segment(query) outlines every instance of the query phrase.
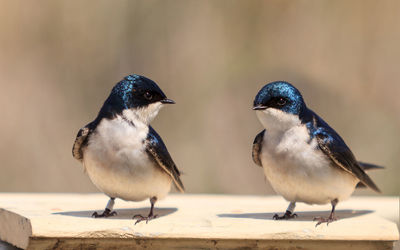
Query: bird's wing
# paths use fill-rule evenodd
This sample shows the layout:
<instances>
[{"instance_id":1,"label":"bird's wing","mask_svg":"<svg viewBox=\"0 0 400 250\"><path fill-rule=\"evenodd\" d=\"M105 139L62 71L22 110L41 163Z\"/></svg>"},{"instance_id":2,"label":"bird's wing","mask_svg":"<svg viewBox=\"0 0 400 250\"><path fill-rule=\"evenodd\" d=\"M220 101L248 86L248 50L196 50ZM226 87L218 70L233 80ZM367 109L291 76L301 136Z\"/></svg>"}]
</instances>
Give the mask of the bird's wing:
<instances>
[{"instance_id":1,"label":"bird's wing","mask_svg":"<svg viewBox=\"0 0 400 250\"><path fill-rule=\"evenodd\" d=\"M254 140L252 150L252 158L256 165L262 167L262 163L260 158L260 154L261 154L263 138L266 130L265 129L258 134L257 135Z\"/></svg>"},{"instance_id":2,"label":"bird's wing","mask_svg":"<svg viewBox=\"0 0 400 250\"><path fill-rule=\"evenodd\" d=\"M180 173L172 159L166 147L161 138L151 126L149 126L149 131L148 136L146 139L146 150L150 158L155 162L157 166L159 166L161 170L165 171L173 180L176 187L180 192L184 192L184 186L180 178Z\"/></svg>"},{"instance_id":3,"label":"bird's wing","mask_svg":"<svg viewBox=\"0 0 400 250\"><path fill-rule=\"evenodd\" d=\"M361 183L369 187L377 192L380 192L379 188L376 185L368 175L364 171L360 165L356 160L352 152L351 151L337 133L329 127L326 129L319 129L315 134L318 144L319 148L330 158L333 163L333 165L353 175L359 179Z\"/></svg>"},{"instance_id":4,"label":"bird's wing","mask_svg":"<svg viewBox=\"0 0 400 250\"><path fill-rule=\"evenodd\" d=\"M364 171L367 171L377 169L384 169L384 167L382 166L380 166L373 164L361 162L360 161L358 162L361 167ZM359 182L356 186L356 188L366 188L367 186L361 182Z\"/></svg>"},{"instance_id":5,"label":"bird's wing","mask_svg":"<svg viewBox=\"0 0 400 250\"><path fill-rule=\"evenodd\" d=\"M74 158L82 162L83 160L83 149L86 145L90 134L93 130L93 122L88 124L87 125L80 129L76 137L72 150L72 154Z\"/></svg>"}]
</instances>

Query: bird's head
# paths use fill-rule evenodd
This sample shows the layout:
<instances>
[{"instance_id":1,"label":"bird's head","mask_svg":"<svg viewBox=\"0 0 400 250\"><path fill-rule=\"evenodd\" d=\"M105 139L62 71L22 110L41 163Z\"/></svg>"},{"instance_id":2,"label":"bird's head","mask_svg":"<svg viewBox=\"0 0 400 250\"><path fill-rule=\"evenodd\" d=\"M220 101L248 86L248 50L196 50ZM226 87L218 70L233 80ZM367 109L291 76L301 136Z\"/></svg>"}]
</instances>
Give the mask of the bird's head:
<instances>
[{"instance_id":1,"label":"bird's head","mask_svg":"<svg viewBox=\"0 0 400 250\"><path fill-rule=\"evenodd\" d=\"M142 76L134 74L135 75L129 75L115 85L110 94L103 107L115 114L123 114L129 117L133 115L136 118L147 124L151 122L155 117L160 109L165 104L174 104L175 102L167 98L163 92L154 81Z\"/></svg>"},{"instance_id":2,"label":"bird's head","mask_svg":"<svg viewBox=\"0 0 400 250\"><path fill-rule=\"evenodd\" d=\"M283 81L275 81L277 82L272 82L264 86L258 93L255 98L252 109L257 111L257 115L263 125L267 128L272 126L284 129L293 123L297 123L300 117L306 108L302 95L294 86L287 82Z\"/></svg>"}]
</instances>

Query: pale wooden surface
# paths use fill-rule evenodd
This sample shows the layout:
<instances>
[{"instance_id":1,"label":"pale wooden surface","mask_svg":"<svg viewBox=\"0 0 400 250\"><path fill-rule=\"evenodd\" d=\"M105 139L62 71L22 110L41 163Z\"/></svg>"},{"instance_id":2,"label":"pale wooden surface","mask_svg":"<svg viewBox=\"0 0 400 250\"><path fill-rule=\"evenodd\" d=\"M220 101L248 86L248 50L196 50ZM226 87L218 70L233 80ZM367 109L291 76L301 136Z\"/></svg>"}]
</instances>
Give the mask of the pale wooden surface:
<instances>
[{"instance_id":1,"label":"pale wooden surface","mask_svg":"<svg viewBox=\"0 0 400 250\"><path fill-rule=\"evenodd\" d=\"M242 247L253 248L289 249L297 247L307 249L349 249L391 249L394 243L399 237L397 226L393 221L399 221L399 197L353 197L337 206L337 216L342 218L328 226L324 224L316 228L312 219L316 216L329 216L330 206L310 206L299 203L295 210L299 217L290 221L275 221L271 219L275 212L283 213L288 205L282 198L274 196L181 195L171 195L156 204L155 212L161 217L149 222L135 225L131 217L138 213L147 215L150 202L127 202L117 199L115 208L119 215L104 219L95 219L90 217L94 210L102 211L109 199L101 194L24 194L0 193L0 240L9 242L21 248L36 249L47 249L98 248L105 249L114 248L118 249L127 248L234 248Z\"/></svg>"}]
</instances>

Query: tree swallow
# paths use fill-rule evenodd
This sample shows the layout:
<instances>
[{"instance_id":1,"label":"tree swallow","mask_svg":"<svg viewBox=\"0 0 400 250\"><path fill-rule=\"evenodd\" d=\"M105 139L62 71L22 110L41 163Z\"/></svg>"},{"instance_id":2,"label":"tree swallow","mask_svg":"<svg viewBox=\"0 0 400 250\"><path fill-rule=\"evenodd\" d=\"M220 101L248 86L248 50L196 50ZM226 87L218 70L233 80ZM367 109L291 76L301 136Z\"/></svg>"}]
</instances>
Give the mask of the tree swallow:
<instances>
[{"instance_id":1,"label":"tree swallow","mask_svg":"<svg viewBox=\"0 0 400 250\"><path fill-rule=\"evenodd\" d=\"M170 190L172 181L179 191L184 192L184 187L180 179L180 173L161 138L149 124L158 113L163 104L175 104L172 100L168 99L156 83L145 77L137 75L129 75L115 85L99 112L96 119L79 130L72 151L73 157L82 162L85 170L96 187L111 198L102 214L93 213L92 217L107 217L117 214L113 209L115 198L131 201L141 201L149 198L151 205L149 216L135 215L133 219L137 218L136 223L144 220L147 222L157 216L153 214L154 205L157 200L165 197Z\"/></svg>"},{"instance_id":2,"label":"tree swallow","mask_svg":"<svg viewBox=\"0 0 400 250\"><path fill-rule=\"evenodd\" d=\"M265 85L256 95L253 106L259 120L265 128L262 132L257 135L253 143L252 156L255 163L263 168L266 177L275 191L291 203L283 216L274 215L273 219L288 219L298 216L294 212L296 202L303 202L309 204L322 204L331 203L332 209L329 218L315 218L318 222L316 226L324 222L329 223L336 220L334 213L337 203L348 198L353 192L357 186L366 186L380 193L380 190L365 172L366 169L383 168L375 165L358 162L353 154L342 138L321 118L307 107L300 92L288 82L278 81Z\"/></svg>"}]
</instances>

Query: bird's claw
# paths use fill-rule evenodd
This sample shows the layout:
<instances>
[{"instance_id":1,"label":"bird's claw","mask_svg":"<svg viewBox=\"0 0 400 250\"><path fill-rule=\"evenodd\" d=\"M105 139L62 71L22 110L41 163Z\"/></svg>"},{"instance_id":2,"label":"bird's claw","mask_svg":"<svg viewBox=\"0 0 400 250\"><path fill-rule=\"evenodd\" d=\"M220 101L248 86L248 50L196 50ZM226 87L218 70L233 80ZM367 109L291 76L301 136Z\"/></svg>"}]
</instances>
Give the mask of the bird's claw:
<instances>
[{"instance_id":1,"label":"bird's claw","mask_svg":"<svg viewBox=\"0 0 400 250\"><path fill-rule=\"evenodd\" d=\"M274 220L284 220L284 219L286 220L298 217L296 213L293 213L293 214L289 212L287 212L282 216L277 215L279 214L275 214L273 217Z\"/></svg>"},{"instance_id":2,"label":"bird's claw","mask_svg":"<svg viewBox=\"0 0 400 250\"><path fill-rule=\"evenodd\" d=\"M321 224L323 223L327 223L327 225L330 225L328 224L337 220L337 218L331 215L327 218L319 217L314 218L313 221L318 221L316 225L314 226L316 227Z\"/></svg>"},{"instance_id":3,"label":"bird's claw","mask_svg":"<svg viewBox=\"0 0 400 250\"><path fill-rule=\"evenodd\" d=\"M157 218L157 215L150 215L146 217L139 214L136 215L135 215L131 218L133 219L137 218L135 224L135 225L140 222L142 221L146 221L146 224L149 222L147 221Z\"/></svg>"},{"instance_id":4,"label":"bird's claw","mask_svg":"<svg viewBox=\"0 0 400 250\"><path fill-rule=\"evenodd\" d=\"M116 211L112 211L112 213L109 209L105 209L107 210L103 211L103 213L99 214L96 212L95 211L92 215L92 217L96 218L100 218L104 217L104 218L117 215Z\"/></svg>"}]
</instances>

